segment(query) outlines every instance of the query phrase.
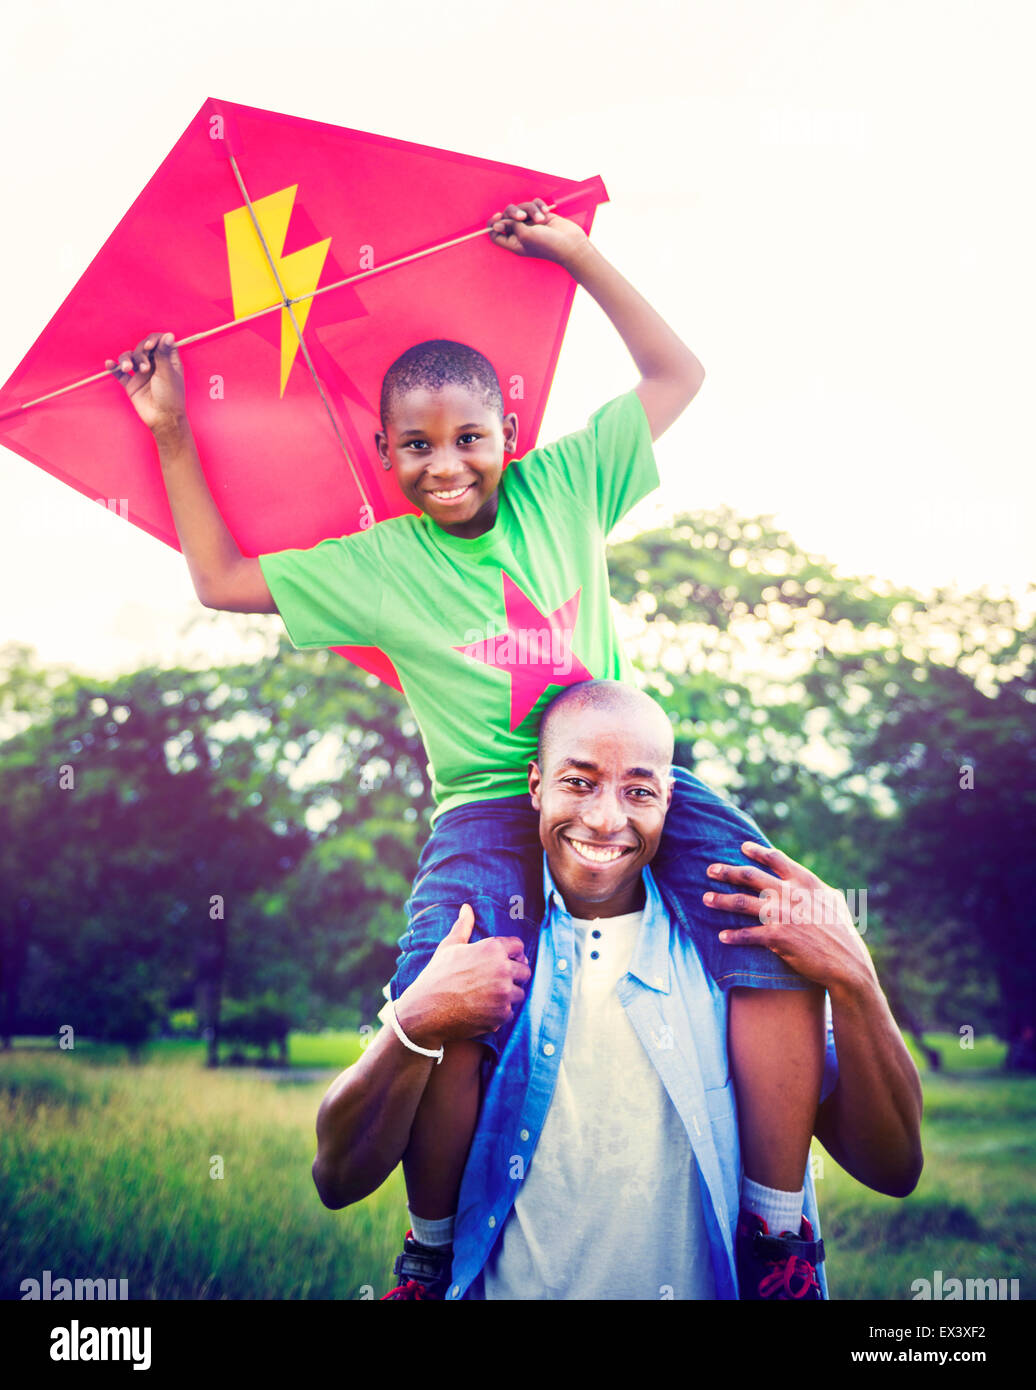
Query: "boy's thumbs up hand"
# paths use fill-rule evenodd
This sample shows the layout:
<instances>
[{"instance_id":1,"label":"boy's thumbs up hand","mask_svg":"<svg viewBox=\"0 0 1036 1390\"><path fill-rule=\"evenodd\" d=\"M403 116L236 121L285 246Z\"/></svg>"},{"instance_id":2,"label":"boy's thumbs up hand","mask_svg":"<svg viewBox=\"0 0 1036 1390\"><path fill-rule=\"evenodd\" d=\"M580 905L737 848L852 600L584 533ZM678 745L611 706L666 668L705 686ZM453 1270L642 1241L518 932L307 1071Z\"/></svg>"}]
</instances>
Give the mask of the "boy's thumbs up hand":
<instances>
[{"instance_id":1,"label":"boy's thumbs up hand","mask_svg":"<svg viewBox=\"0 0 1036 1390\"><path fill-rule=\"evenodd\" d=\"M467 1039L494 1031L510 1020L525 996L522 987L532 976L520 937L486 937L471 943L476 918L470 905L464 904L448 934L442 939L424 970L396 1001L396 1017L407 1036L417 1045L436 1048L449 1040Z\"/></svg>"},{"instance_id":2,"label":"boy's thumbs up hand","mask_svg":"<svg viewBox=\"0 0 1036 1390\"><path fill-rule=\"evenodd\" d=\"M183 368L173 333L150 333L133 348L119 353L117 361L108 358L105 365L124 388L137 413L155 435L180 430L186 421L186 412Z\"/></svg>"}]
</instances>

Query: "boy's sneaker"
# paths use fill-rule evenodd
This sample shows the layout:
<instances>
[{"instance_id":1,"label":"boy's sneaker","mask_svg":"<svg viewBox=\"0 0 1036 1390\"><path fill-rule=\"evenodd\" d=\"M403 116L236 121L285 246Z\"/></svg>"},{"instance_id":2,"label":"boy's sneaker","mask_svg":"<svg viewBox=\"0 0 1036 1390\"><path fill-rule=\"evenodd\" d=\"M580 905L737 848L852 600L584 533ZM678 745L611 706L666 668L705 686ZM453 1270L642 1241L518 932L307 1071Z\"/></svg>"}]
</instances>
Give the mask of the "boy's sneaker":
<instances>
[{"instance_id":1,"label":"boy's sneaker","mask_svg":"<svg viewBox=\"0 0 1036 1390\"><path fill-rule=\"evenodd\" d=\"M742 1208L736 1232L736 1257L741 1300L821 1300L823 1296L817 1279L816 1268L824 1258L823 1240L814 1241L811 1223L803 1216L798 1236L786 1231L779 1236L771 1235L764 1219Z\"/></svg>"},{"instance_id":2,"label":"boy's sneaker","mask_svg":"<svg viewBox=\"0 0 1036 1390\"><path fill-rule=\"evenodd\" d=\"M428 1247L415 1240L411 1230L405 1236L403 1253L395 1259L393 1272L402 1281L380 1300L444 1300L450 1279L453 1253L452 1245L444 1247Z\"/></svg>"}]
</instances>

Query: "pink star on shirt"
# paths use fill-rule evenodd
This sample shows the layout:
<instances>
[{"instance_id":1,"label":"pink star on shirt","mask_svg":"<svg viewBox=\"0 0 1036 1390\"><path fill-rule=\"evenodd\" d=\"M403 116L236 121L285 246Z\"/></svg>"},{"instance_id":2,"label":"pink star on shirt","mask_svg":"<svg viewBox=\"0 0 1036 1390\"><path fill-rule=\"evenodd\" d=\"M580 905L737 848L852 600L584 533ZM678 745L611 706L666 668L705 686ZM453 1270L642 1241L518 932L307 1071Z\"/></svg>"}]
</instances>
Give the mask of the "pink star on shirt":
<instances>
[{"instance_id":1,"label":"pink star on shirt","mask_svg":"<svg viewBox=\"0 0 1036 1390\"><path fill-rule=\"evenodd\" d=\"M545 690L552 684L567 685L594 678L572 652L571 641L578 613L581 588L549 616L544 616L506 572L501 570L507 631L474 643L453 648L464 655L509 672L511 677L511 705L510 728L515 729L527 716Z\"/></svg>"}]
</instances>

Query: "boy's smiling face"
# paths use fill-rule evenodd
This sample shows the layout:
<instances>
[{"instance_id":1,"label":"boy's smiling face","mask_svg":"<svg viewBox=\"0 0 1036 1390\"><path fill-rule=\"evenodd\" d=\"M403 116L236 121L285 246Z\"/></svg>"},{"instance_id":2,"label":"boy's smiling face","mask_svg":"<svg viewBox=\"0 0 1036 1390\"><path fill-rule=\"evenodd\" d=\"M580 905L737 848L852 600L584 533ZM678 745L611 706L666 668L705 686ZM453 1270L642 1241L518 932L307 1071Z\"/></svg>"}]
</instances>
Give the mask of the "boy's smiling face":
<instances>
[{"instance_id":1,"label":"boy's smiling face","mask_svg":"<svg viewBox=\"0 0 1036 1390\"><path fill-rule=\"evenodd\" d=\"M382 463L390 464L406 498L443 529L459 537L474 538L490 530L496 521L497 491L505 454L515 452L518 420L513 413L502 418L484 402L477 387L451 382L438 391L419 388L394 396L385 429L375 435Z\"/></svg>"}]
</instances>

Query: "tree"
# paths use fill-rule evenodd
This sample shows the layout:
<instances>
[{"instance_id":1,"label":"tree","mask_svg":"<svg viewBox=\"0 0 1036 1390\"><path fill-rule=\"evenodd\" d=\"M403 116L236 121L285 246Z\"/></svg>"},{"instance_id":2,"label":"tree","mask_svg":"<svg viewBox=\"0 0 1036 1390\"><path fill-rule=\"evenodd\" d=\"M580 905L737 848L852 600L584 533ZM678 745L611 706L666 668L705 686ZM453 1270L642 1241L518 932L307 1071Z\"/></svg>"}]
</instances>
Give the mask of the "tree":
<instances>
[{"instance_id":1,"label":"tree","mask_svg":"<svg viewBox=\"0 0 1036 1390\"><path fill-rule=\"evenodd\" d=\"M65 1022L92 1036L117 1037L136 1045L148 1034L168 997L184 988L208 932L209 904L215 894L232 904L269 885L294 866L300 848L296 832L277 833L254 806L234 796L203 736L205 673L143 671L110 683L68 675L35 705L31 722L0 745L0 800L11 839L5 853L5 880L14 899L31 899L35 919L22 978L22 1012L34 1026L49 1031Z\"/></svg>"},{"instance_id":2,"label":"tree","mask_svg":"<svg viewBox=\"0 0 1036 1390\"><path fill-rule=\"evenodd\" d=\"M0 651L0 1005L7 1032L21 1022L45 1030L76 1019L138 1035L154 1024L145 1002L123 1007L123 994L159 1007L186 1007L201 985L217 1056L220 997L246 1002L273 992L270 1007L311 1024L366 1020L392 967L431 804L418 728L400 696L330 652L297 652L281 634L261 661L203 670L144 670L109 682L38 668L24 646ZM677 759L735 797L777 843L828 881L865 901L867 935L902 1023L911 1027L994 1027L1009 1040L1018 1065L1033 1055L1032 988L1036 950L1023 910L1036 883L1028 849L1036 829L1032 613L987 593L919 595L877 580L843 576L764 518L743 519L724 511L677 519L612 548L611 573L629 649L674 723Z\"/></svg>"},{"instance_id":3,"label":"tree","mask_svg":"<svg viewBox=\"0 0 1036 1390\"><path fill-rule=\"evenodd\" d=\"M1036 884L1036 868L1029 850L1036 828L1032 614L1009 599L944 591L925 597L883 582L839 575L828 562L804 552L767 518L745 520L723 511L677 518L672 528L646 533L612 549L612 592L626 607L645 681L675 720L679 760L721 783L787 851L837 886L866 889L875 950L903 1016L945 1026L988 1022L1014 1045L1031 1034L1036 944L1024 926L1024 905Z\"/></svg>"}]
</instances>

